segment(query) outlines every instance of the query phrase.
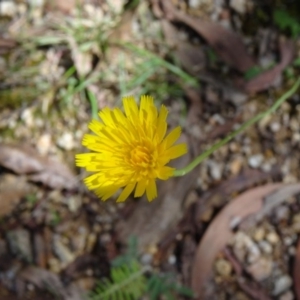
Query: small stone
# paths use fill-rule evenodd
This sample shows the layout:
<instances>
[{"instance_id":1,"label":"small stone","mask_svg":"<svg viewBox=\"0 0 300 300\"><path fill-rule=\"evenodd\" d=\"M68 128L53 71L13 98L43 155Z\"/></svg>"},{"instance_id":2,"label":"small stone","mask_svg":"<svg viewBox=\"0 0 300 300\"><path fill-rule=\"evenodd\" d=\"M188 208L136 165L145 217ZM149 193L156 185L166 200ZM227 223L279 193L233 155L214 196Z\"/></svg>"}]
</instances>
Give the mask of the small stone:
<instances>
[{"instance_id":1,"label":"small stone","mask_svg":"<svg viewBox=\"0 0 300 300\"><path fill-rule=\"evenodd\" d=\"M209 169L209 173L211 177L215 180L220 180L222 176L222 169L221 164L217 163L216 163L213 161L209 161L208 167Z\"/></svg>"},{"instance_id":2,"label":"small stone","mask_svg":"<svg viewBox=\"0 0 300 300\"><path fill-rule=\"evenodd\" d=\"M49 267L51 271L55 273L59 273L60 272L62 268L58 259L53 257L50 257L48 261Z\"/></svg>"},{"instance_id":3,"label":"small stone","mask_svg":"<svg viewBox=\"0 0 300 300\"><path fill-rule=\"evenodd\" d=\"M224 259L219 259L215 262L215 266L216 272L220 275L224 277L228 277L231 273L232 271L232 267L230 263L226 260Z\"/></svg>"},{"instance_id":4,"label":"small stone","mask_svg":"<svg viewBox=\"0 0 300 300\"><path fill-rule=\"evenodd\" d=\"M275 209L275 216L278 222L279 221L285 220L289 219L290 213L290 211L288 207L286 206L280 206Z\"/></svg>"},{"instance_id":5,"label":"small stone","mask_svg":"<svg viewBox=\"0 0 300 300\"><path fill-rule=\"evenodd\" d=\"M230 7L236 11L241 14L244 14L246 11L246 2L248 1L244 0L231 0L230 3Z\"/></svg>"},{"instance_id":6,"label":"small stone","mask_svg":"<svg viewBox=\"0 0 300 300\"><path fill-rule=\"evenodd\" d=\"M265 234L265 232L264 228L260 227L256 229L253 236L254 240L259 241L260 241L264 238Z\"/></svg>"},{"instance_id":7,"label":"small stone","mask_svg":"<svg viewBox=\"0 0 300 300\"><path fill-rule=\"evenodd\" d=\"M238 152L240 150L240 146L235 142L231 142L229 145L229 150L234 153Z\"/></svg>"},{"instance_id":8,"label":"small stone","mask_svg":"<svg viewBox=\"0 0 300 300\"><path fill-rule=\"evenodd\" d=\"M293 230L297 233L299 233L300 231L300 214L295 214L293 217L292 226Z\"/></svg>"},{"instance_id":9,"label":"small stone","mask_svg":"<svg viewBox=\"0 0 300 300\"><path fill-rule=\"evenodd\" d=\"M287 246L289 246L293 244L293 240L290 236L286 236L285 238L284 236L283 243Z\"/></svg>"},{"instance_id":10,"label":"small stone","mask_svg":"<svg viewBox=\"0 0 300 300\"><path fill-rule=\"evenodd\" d=\"M51 146L51 135L49 134L43 134L37 141L37 148L40 154L43 155L48 154Z\"/></svg>"},{"instance_id":11,"label":"small stone","mask_svg":"<svg viewBox=\"0 0 300 300\"><path fill-rule=\"evenodd\" d=\"M232 162L231 162L229 167L231 172L233 175L237 175L240 171L243 165L243 159L240 157L235 158Z\"/></svg>"},{"instance_id":12,"label":"small stone","mask_svg":"<svg viewBox=\"0 0 300 300\"><path fill-rule=\"evenodd\" d=\"M75 259L75 255L62 243L61 238L59 235L54 235L53 240L53 250L54 252L58 257L63 264L66 265L70 263Z\"/></svg>"},{"instance_id":13,"label":"small stone","mask_svg":"<svg viewBox=\"0 0 300 300\"><path fill-rule=\"evenodd\" d=\"M0 16L13 17L17 12L17 7L14 1L0 1Z\"/></svg>"},{"instance_id":14,"label":"small stone","mask_svg":"<svg viewBox=\"0 0 300 300\"><path fill-rule=\"evenodd\" d=\"M266 162L262 164L261 169L262 171L266 172L270 172L272 168L272 164L270 162Z\"/></svg>"},{"instance_id":15,"label":"small stone","mask_svg":"<svg viewBox=\"0 0 300 300\"><path fill-rule=\"evenodd\" d=\"M201 0L189 0L189 7L192 8L198 8L200 6L201 2Z\"/></svg>"},{"instance_id":16,"label":"small stone","mask_svg":"<svg viewBox=\"0 0 300 300\"><path fill-rule=\"evenodd\" d=\"M177 260L175 255L170 255L168 259L168 263L171 265L174 265L175 264Z\"/></svg>"},{"instance_id":17,"label":"small stone","mask_svg":"<svg viewBox=\"0 0 300 300\"><path fill-rule=\"evenodd\" d=\"M273 133L274 131L274 133L279 131L281 126L280 123L276 122L272 122L270 125L270 128Z\"/></svg>"},{"instance_id":18,"label":"small stone","mask_svg":"<svg viewBox=\"0 0 300 300\"><path fill-rule=\"evenodd\" d=\"M66 132L58 139L57 144L57 145L63 149L67 150L71 150L74 149L75 145L75 143L74 138L72 134L68 132Z\"/></svg>"},{"instance_id":19,"label":"small stone","mask_svg":"<svg viewBox=\"0 0 300 300\"><path fill-rule=\"evenodd\" d=\"M256 281L261 281L269 277L272 271L273 264L271 259L266 259L268 258L261 257L255 262L249 266L248 266L247 270L253 277Z\"/></svg>"},{"instance_id":20,"label":"small stone","mask_svg":"<svg viewBox=\"0 0 300 300\"><path fill-rule=\"evenodd\" d=\"M21 228L19 229L12 230L7 232L7 238L9 246L13 254L14 254L21 258L26 260L28 262L32 262L33 259L29 232L26 230Z\"/></svg>"},{"instance_id":21,"label":"small stone","mask_svg":"<svg viewBox=\"0 0 300 300\"><path fill-rule=\"evenodd\" d=\"M249 253L247 258L247 262L249 263L253 263L254 262L260 258L261 254L260 250L257 245L253 243L248 249Z\"/></svg>"},{"instance_id":22,"label":"small stone","mask_svg":"<svg viewBox=\"0 0 300 300\"><path fill-rule=\"evenodd\" d=\"M266 254L271 254L273 249L272 248L271 244L268 242L264 240L260 241L259 242L259 246L262 251Z\"/></svg>"},{"instance_id":23,"label":"small stone","mask_svg":"<svg viewBox=\"0 0 300 300\"><path fill-rule=\"evenodd\" d=\"M34 126L34 122L33 113L31 108L27 108L22 112L21 117L21 119L24 121L25 125L29 127L33 127Z\"/></svg>"},{"instance_id":24,"label":"small stone","mask_svg":"<svg viewBox=\"0 0 300 300\"><path fill-rule=\"evenodd\" d=\"M290 290L286 292L279 297L279 300L293 300L294 298L294 294L293 296L292 290L291 292Z\"/></svg>"},{"instance_id":25,"label":"small stone","mask_svg":"<svg viewBox=\"0 0 300 300\"><path fill-rule=\"evenodd\" d=\"M289 289L292 285L292 280L290 276L286 275L282 275L282 276L275 280L274 285L274 287L272 293L275 296L277 296L283 292Z\"/></svg>"},{"instance_id":26,"label":"small stone","mask_svg":"<svg viewBox=\"0 0 300 300\"><path fill-rule=\"evenodd\" d=\"M153 255L150 253L146 253L142 255L141 258L141 263L145 265L150 265L152 263L153 259Z\"/></svg>"},{"instance_id":27,"label":"small stone","mask_svg":"<svg viewBox=\"0 0 300 300\"><path fill-rule=\"evenodd\" d=\"M88 253L92 251L94 247L97 240L97 235L95 233L92 233L88 234L88 235L85 248L86 252L88 252Z\"/></svg>"},{"instance_id":28,"label":"small stone","mask_svg":"<svg viewBox=\"0 0 300 300\"><path fill-rule=\"evenodd\" d=\"M253 155L248 158L248 162L249 166L253 168L257 168L261 166L262 163L264 158L262 154L255 154L257 155Z\"/></svg>"},{"instance_id":29,"label":"small stone","mask_svg":"<svg viewBox=\"0 0 300 300\"><path fill-rule=\"evenodd\" d=\"M44 4L45 0L27 0L29 5L33 6L34 7L40 7L44 6Z\"/></svg>"},{"instance_id":30,"label":"small stone","mask_svg":"<svg viewBox=\"0 0 300 300\"><path fill-rule=\"evenodd\" d=\"M278 235L274 232L269 232L271 233L268 233L266 237L267 241L268 241L272 244L274 245L278 243L280 240Z\"/></svg>"},{"instance_id":31,"label":"small stone","mask_svg":"<svg viewBox=\"0 0 300 300\"><path fill-rule=\"evenodd\" d=\"M67 204L70 211L74 213L77 212L79 208L80 208L82 204L81 199L82 201L82 198L78 196L72 196L67 199Z\"/></svg>"}]
</instances>

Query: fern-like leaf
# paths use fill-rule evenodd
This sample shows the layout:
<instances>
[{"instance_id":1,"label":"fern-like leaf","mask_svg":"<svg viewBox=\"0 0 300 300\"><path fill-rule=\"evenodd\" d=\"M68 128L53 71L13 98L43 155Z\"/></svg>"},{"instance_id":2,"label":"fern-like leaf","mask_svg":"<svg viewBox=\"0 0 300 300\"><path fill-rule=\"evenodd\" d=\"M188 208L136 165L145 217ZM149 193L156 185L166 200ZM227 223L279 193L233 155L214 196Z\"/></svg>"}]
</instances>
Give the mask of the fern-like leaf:
<instances>
[{"instance_id":1,"label":"fern-like leaf","mask_svg":"<svg viewBox=\"0 0 300 300\"><path fill-rule=\"evenodd\" d=\"M156 274L152 274L150 278L148 279L147 286L148 293L150 297L150 300L156 300L160 298L158 297L163 295L167 300L175 300L175 294L189 297L193 297L193 293L192 290L177 283L173 277L169 274L161 275Z\"/></svg>"},{"instance_id":2,"label":"fern-like leaf","mask_svg":"<svg viewBox=\"0 0 300 300\"><path fill-rule=\"evenodd\" d=\"M89 300L137 300L145 293L146 289L146 279L144 275L146 269L142 268L140 264L136 260L132 260L131 262L126 265L115 267L111 269L111 278L110 280L106 278L97 284L95 291L90 295Z\"/></svg>"}]
</instances>

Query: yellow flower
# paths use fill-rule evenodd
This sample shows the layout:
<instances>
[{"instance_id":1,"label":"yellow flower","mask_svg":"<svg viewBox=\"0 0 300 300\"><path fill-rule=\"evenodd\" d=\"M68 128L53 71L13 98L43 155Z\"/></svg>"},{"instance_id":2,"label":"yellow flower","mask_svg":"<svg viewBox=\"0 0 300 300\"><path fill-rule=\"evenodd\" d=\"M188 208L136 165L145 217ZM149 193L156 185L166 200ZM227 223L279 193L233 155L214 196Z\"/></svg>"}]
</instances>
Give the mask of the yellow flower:
<instances>
[{"instance_id":1,"label":"yellow flower","mask_svg":"<svg viewBox=\"0 0 300 300\"><path fill-rule=\"evenodd\" d=\"M153 98L149 96L141 96L140 107L136 104L134 97L127 97L123 98L123 102L125 114L118 108L111 109L105 108L98 113L102 121L92 120L88 128L96 134L94 135L86 134L83 139L82 145L95 152L76 155L76 166L83 167L89 172L97 172L84 180L88 189L93 190L104 201L117 192L120 188L124 188L116 202L124 202L135 188L134 197L140 197L146 192L148 200L151 201L157 197L156 179L166 180L173 175L175 169L165 165L171 160L179 157L187 152L186 144L181 144L173 145L179 137L181 132L181 127L176 127L165 137L167 129L167 124L166 120L168 112L163 104L159 112L154 104Z\"/></svg>"}]
</instances>

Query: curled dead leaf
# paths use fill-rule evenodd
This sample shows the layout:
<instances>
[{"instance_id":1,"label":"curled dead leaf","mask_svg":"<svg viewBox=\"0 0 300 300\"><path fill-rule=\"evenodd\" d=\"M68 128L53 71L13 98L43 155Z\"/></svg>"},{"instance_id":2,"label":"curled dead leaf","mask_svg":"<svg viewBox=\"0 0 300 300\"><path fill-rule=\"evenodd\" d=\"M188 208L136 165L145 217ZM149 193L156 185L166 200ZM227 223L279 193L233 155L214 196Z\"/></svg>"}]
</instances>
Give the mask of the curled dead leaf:
<instances>
[{"instance_id":1,"label":"curled dead leaf","mask_svg":"<svg viewBox=\"0 0 300 300\"><path fill-rule=\"evenodd\" d=\"M0 218L11 213L15 206L19 203L22 198L30 192L30 186L24 177L17 176L10 174L7 174L0 176Z\"/></svg>"},{"instance_id":2,"label":"curled dead leaf","mask_svg":"<svg viewBox=\"0 0 300 300\"><path fill-rule=\"evenodd\" d=\"M274 201L278 204L289 198L291 196L300 192L300 184L292 184L288 185L280 184L270 184L252 189L242 194L228 204L216 217L212 222L206 231L199 244L197 250L192 272L192 282L191 284L194 291L200 299L205 299L205 287L211 275L213 263L217 254L223 249L233 236L233 224L239 224L246 218L252 215L254 216L261 211L269 211L271 208L270 204Z\"/></svg>"},{"instance_id":3,"label":"curled dead leaf","mask_svg":"<svg viewBox=\"0 0 300 300\"><path fill-rule=\"evenodd\" d=\"M31 181L39 182L51 188L72 190L76 188L77 183L75 177L66 165L54 159L40 156L36 150L26 145L15 145L0 143L0 165L18 174L26 174Z\"/></svg>"},{"instance_id":4,"label":"curled dead leaf","mask_svg":"<svg viewBox=\"0 0 300 300\"><path fill-rule=\"evenodd\" d=\"M236 33L229 30L214 22L203 20L188 15L181 11L176 9L172 3L172 1L161 1L161 5L167 19L174 22L179 22L183 23L191 28L205 39L207 42L225 62L240 72L244 72L255 66L255 60L248 52L241 38Z\"/></svg>"},{"instance_id":5,"label":"curled dead leaf","mask_svg":"<svg viewBox=\"0 0 300 300\"><path fill-rule=\"evenodd\" d=\"M284 69L290 64L294 57L295 49L293 41L289 40L279 40L279 48L281 56L281 61L275 66L273 68L262 73L246 83L245 88L246 92L250 94L254 94L265 90L273 86L281 74Z\"/></svg>"}]
</instances>

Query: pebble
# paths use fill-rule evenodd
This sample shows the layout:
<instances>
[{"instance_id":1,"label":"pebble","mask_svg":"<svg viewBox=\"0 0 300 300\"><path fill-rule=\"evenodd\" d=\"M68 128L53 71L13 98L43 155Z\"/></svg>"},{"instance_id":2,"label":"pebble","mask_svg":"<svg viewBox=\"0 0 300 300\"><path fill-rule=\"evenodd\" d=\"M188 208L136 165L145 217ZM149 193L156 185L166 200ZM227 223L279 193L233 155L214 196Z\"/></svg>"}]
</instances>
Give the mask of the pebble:
<instances>
[{"instance_id":1,"label":"pebble","mask_svg":"<svg viewBox=\"0 0 300 300\"><path fill-rule=\"evenodd\" d=\"M266 237L267 241L268 241L272 244L274 245L278 243L279 241L280 240L278 235L274 232L269 232L271 233L268 233Z\"/></svg>"},{"instance_id":2,"label":"pebble","mask_svg":"<svg viewBox=\"0 0 300 300\"><path fill-rule=\"evenodd\" d=\"M273 292L272 290L272 295L277 296L288 289L292 286L292 280L290 276L286 275L282 275L282 276L275 280L274 285Z\"/></svg>"},{"instance_id":3,"label":"pebble","mask_svg":"<svg viewBox=\"0 0 300 300\"><path fill-rule=\"evenodd\" d=\"M231 0L230 3L230 7L236 11L241 14L244 14L246 11L246 0Z\"/></svg>"},{"instance_id":4,"label":"pebble","mask_svg":"<svg viewBox=\"0 0 300 300\"><path fill-rule=\"evenodd\" d=\"M253 155L248 158L248 162L249 166L253 168L257 168L261 166L262 163L264 158L262 154L255 154L257 155Z\"/></svg>"},{"instance_id":5,"label":"pebble","mask_svg":"<svg viewBox=\"0 0 300 300\"><path fill-rule=\"evenodd\" d=\"M67 199L67 204L70 211L74 213L78 211L82 204L82 202L80 201L82 201L81 197L77 196L72 196Z\"/></svg>"},{"instance_id":6,"label":"pebble","mask_svg":"<svg viewBox=\"0 0 300 300\"><path fill-rule=\"evenodd\" d=\"M170 255L168 258L168 262L170 265L174 265L175 264L177 260L175 255Z\"/></svg>"},{"instance_id":7,"label":"pebble","mask_svg":"<svg viewBox=\"0 0 300 300\"><path fill-rule=\"evenodd\" d=\"M279 131L281 127L280 123L276 122L272 122L270 125L270 128L273 133L274 131L274 133Z\"/></svg>"},{"instance_id":8,"label":"pebble","mask_svg":"<svg viewBox=\"0 0 300 300\"><path fill-rule=\"evenodd\" d=\"M232 267L230 263L226 260L224 259L219 259L215 262L215 266L216 272L220 275L224 277L228 277L231 273L232 271Z\"/></svg>"},{"instance_id":9,"label":"pebble","mask_svg":"<svg viewBox=\"0 0 300 300\"><path fill-rule=\"evenodd\" d=\"M12 230L7 232L7 238L9 246L12 252L13 253L19 257L26 260L28 262L32 262L33 260L31 245L30 240L30 235L28 231L24 229L21 228L19 229Z\"/></svg>"},{"instance_id":10,"label":"pebble","mask_svg":"<svg viewBox=\"0 0 300 300\"><path fill-rule=\"evenodd\" d=\"M266 254L271 254L273 250L273 249L270 243L264 240L260 241L259 242L259 246L262 251Z\"/></svg>"},{"instance_id":11,"label":"pebble","mask_svg":"<svg viewBox=\"0 0 300 300\"><path fill-rule=\"evenodd\" d=\"M240 171L243 165L243 159L240 157L236 157L230 164L229 168L231 173L234 175L237 175Z\"/></svg>"},{"instance_id":12,"label":"pebble","mask_svg":"<svg viewBox=\"0 0 300 300\"><path fill-rule=\"evenodd\" d=\"M279 221L285 220L289 219L290 215L290 211L288 207L286 206L280 206L275 209L275 216L278 222Z\"/></svg>"},{"instance_id":13,"label":"pebble","mask_svg":"<svg viewBox=\"0 0 300 300\"><path fill-rule=\"evenodd\" d=\"M293 216L292 225L293 230L297 233L300 232L300 213L296 214Z\"/></svg>"},{"instance_id":14,"label":"pebble","mask_svg":"<svg viewBox=\"0 0 300 300\"><path fill-rule=\"evenodd\" d=\"M89 253L90 251L91 253L93 249L97 240L97 236L96 234L92 232L91 234L90 232L87 238L85 251Z\"/></svg>"},{"instance_id":15,"label":"pebble","mask_svg":"<svg viewBox=\"0 0 300 300\"><path fill-rule=\"evenodd\" d=\"M61 238L59 235L54 235L53 238L53 250L60 260L60 261L66 265L70 263L75 259L75 255L62 243Z\"/></svg>"},{"instance_id":16,"label":"pebble","mask_svg":"<svg viewBox=\"0 0 300 300\"><path fill-rule=\"evenodd\" d=\"M59 273L61 271L61 267L62 268L60 263L58 259L53 257L50 257L48 261L49 267L51 271L55 273Z\"/></svg>"},{"instance_id":17,"label":"pebble","mask_svg":"<svg viewBox=\"0 0 300 300\"><path fill-rule=\"evenodd\" d=\"M153 259L153 255L150 253L144 253L141 257L141 263L145 265L150 265L152 263Z\"/></svg>"},{"instance_id":18,"label":"pebble","mask_svg":"<svg viewBox=\"0 0 300 300\"><path fill-rule=\"evenodd\" d=\"M73 135L69 132L65 132L57 141L57 145L63 149L67 150L71 150L74 149L75 145L75 143Z\"/></svg>"},{"instance_id":19,"label":"pebble","mask_svg":"<svg viewBox=\"0 0 300 300\"><path fill-rule=\"evenodd\" d=\"M28 4L34 7L40 7L44 6L45 2L45 0L27 0Z\"/></svg>"},{"instance_id":20,"label":"pebble","mask_svg":"<svg viewBox=\"0 0 300 300\"><path fill-rule=\"evenodd\" d=\"M34 122L33 113L31 108L27 108L22 112L21 117L21 119L24 121L25 125L29 127L33 127L34 126Z\"/></svg>"},{"instance_id":21,"label":"pebble","mask_svg":"<svg viewBox=\"0 0 300 300\"><path fill-rule=\"evenodd\" d=\"M265 232L264 228L260 227L256 229L253 235L253 237L255 241L259 241L263 240L265 236Z\"/></svg>"},{"instance_id":22,"label":"pebble","mask_svg":"<svg viewBox=\"0 0 300 300\"><path fill-rule=\"evenodd\" d=\"M221 164L217 163L213 161L209 161L208 167L209 169L209 173L211 177L215 180L220 180L222 176L222 171Z\"/></svg>"},{"instance_id":23,"label":"pebble","mask_svg":"<svg viewBox=\"0 0 300 300\"><path fill-rule=\"evenodd\" d=\"M268 258L260 257L258 260L249 266L247 267L247 271L251 274L256 281L261 281L267 279L271 274L273 266L272 260Z\"/></svg>"},{"instance_id":24,"label":"pebble","mask_svg":"<svg viewBox=\"0 0 300 300\"><path fill-rule=\"evenodd\" d=\"M0 1L0 16L13 17L17 12L17 7L14 1Z\"/></svg>"},{"instance_id":25,"label":"pebble","mask_svg":"<svg viewBox=\"0 0 300 300\"><path fill-rule=\"evenodd\" d=\"M39 152L41 155L45 155L48 154L51 146L51 135L46 133L47 134L43 134L37 141L37 148Z\"/></svg>"},{"instance_id":26,"label":"pebble","mask_svg":"<svg viewBox=\"0 0 300 300\"><path fill-rule=\"evenodd\" d=\"M294 294L293 296L292 290L291 292L290 290L286 292L279 297L279 300L293 300L294 298Z\"/></svg>"}]
</instances>

